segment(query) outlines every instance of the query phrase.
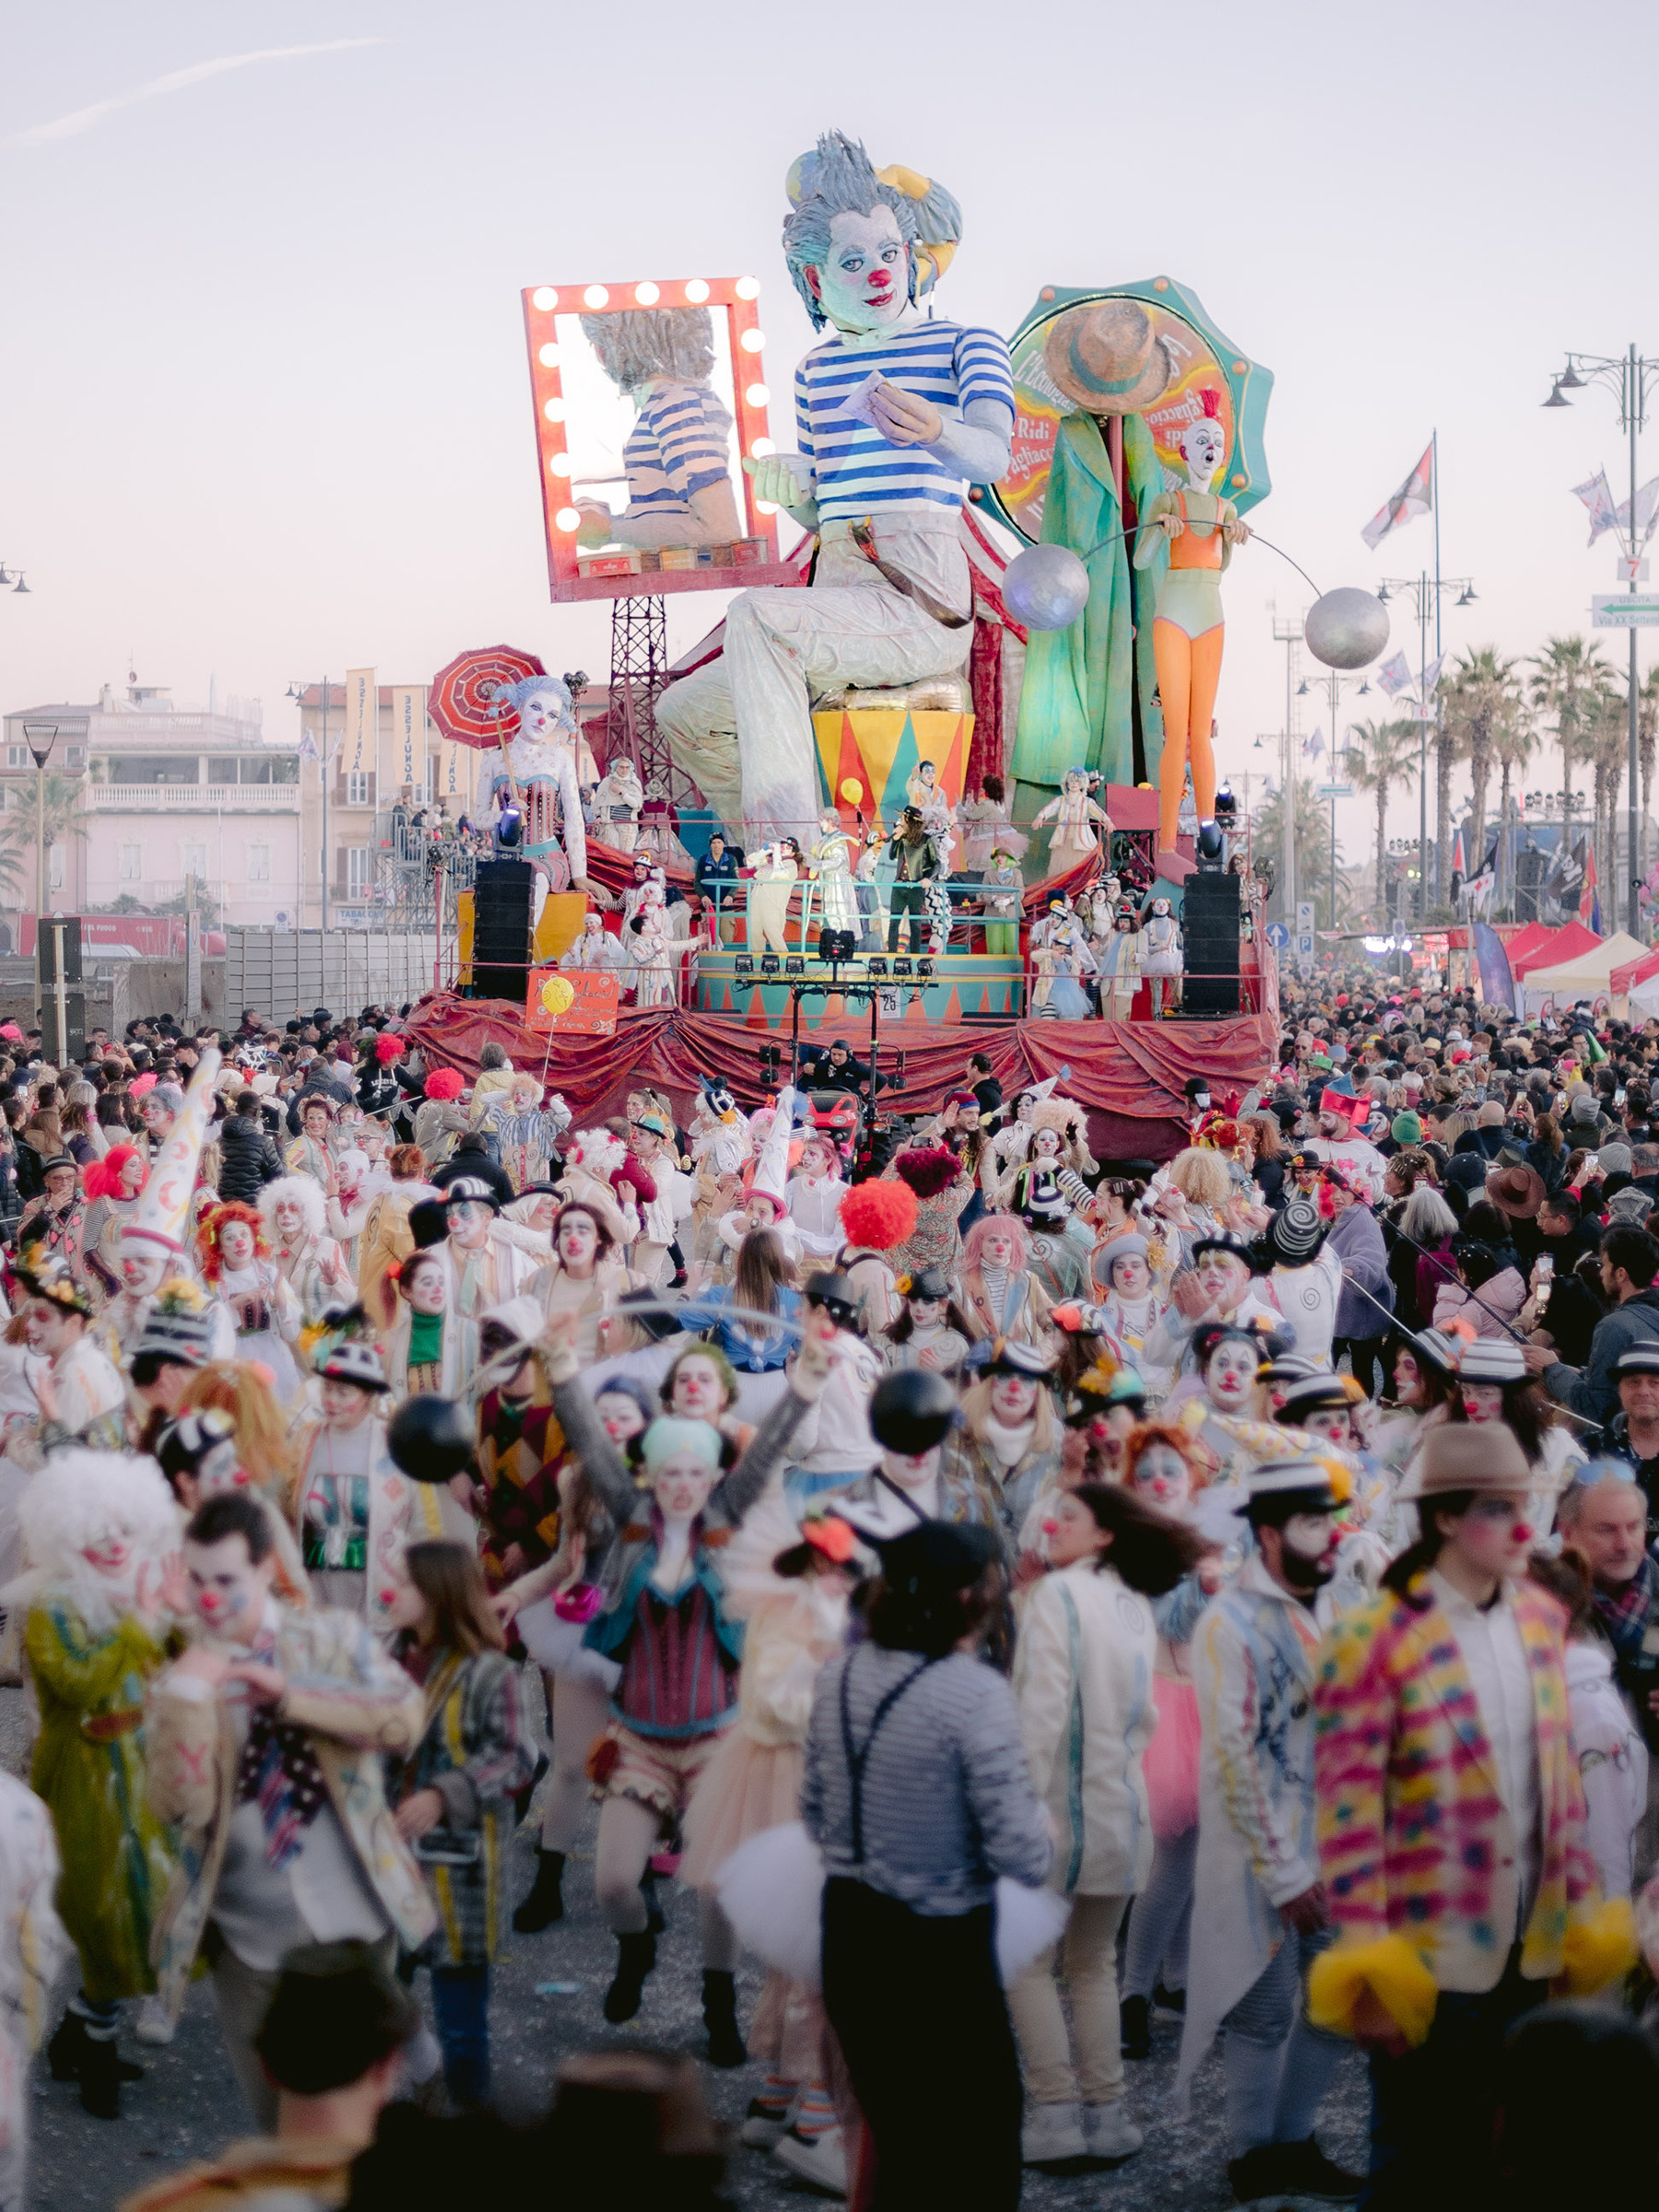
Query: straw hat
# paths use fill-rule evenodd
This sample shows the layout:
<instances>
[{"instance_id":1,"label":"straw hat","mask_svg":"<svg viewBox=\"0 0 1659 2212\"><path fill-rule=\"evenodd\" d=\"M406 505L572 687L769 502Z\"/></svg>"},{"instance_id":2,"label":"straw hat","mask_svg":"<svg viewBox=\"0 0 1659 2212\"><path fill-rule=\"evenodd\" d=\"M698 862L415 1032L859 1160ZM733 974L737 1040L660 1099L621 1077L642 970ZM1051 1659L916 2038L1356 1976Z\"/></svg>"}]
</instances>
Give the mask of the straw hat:
<instances>
[{"instance_id":1,"label":"straw hat","mask_svg":"<svg viewBox=\"0 0 1659 2212\"><path fill-rule=\"evenodd\" d=\"M1161 395L1171 381L1172 363L1162 340L1156 336L1147 307L1135 300L1114 299L1077 306L1053 318L1044 339L1044 360L1049 375L1062 394L1077 408L1097 416L1140 414Z\"/></svg>"}]
</instances>

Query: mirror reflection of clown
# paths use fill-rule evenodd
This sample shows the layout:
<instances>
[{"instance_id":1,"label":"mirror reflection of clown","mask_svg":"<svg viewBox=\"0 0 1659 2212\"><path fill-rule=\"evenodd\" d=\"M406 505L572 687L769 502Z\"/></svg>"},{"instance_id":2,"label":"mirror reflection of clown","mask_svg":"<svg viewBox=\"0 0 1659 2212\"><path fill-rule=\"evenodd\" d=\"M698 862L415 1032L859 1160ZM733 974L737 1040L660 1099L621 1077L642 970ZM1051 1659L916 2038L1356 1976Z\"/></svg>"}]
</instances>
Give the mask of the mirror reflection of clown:
<instances>
[{"instance_id":1,"label":"mirror reflection of clown","mask_svg":"<svg viewBox=\"0 0 1659 2212\"><path fill-rule=\"evenodd\" d=\"M795 387L798 453L745 459L759 500L782 506L819 541L812 588L756 590L735 598L727 613L722 659L668 687L655 712L680 764L748 849L787 831L806 834L818 815L818 770L809 713L813 699L847 687L892 689L959 673L970 649L972 595L959 524L966 482L995 482L1008 468L1015 405L1007 345L995 332L924 317L917 242L937 187L922 195L879 179L861 145L832 132L800 166L797 202L783 227L785 260L816 328L830 330L798 366Z\"/></svg>"},{"instance_id":2,"label":"mirror reflection of clown","mask_svg":"<svg viewBox=\"0 0 1659 2212\"><path fill-rule=\"evenodd\" d=\"M478 810L507 804L515 782L525 810L524 831L527 845L553 848L537 856L555 891L571 888L588 892L586 833L580 794L583 782L597 782L597 770L577 727L570 688L559 678L543 673L496 688L496 712L516 717L517 731L493 757L488 755L479 778Z\"/></svg>"},{"instance_id":3,"label":"mirror reflection of clown","mask_svg":"<svg viewBox=\"0 0 1659 2212\"><path fill-rule=\"evenodd\" d=\"M1149 566L1162 543L1169 543L1169 570L1159 590L1153 641L1165 739L1159 771L1159 853L1174 854L1186 771L1190 760L1201 853L1218 858L1222 845L1215 817L1216 783L1212 726L1223 653L1224 625L1218 577L1230 564L1232 548L1251 535L1233 504L1212 489L1226 465L1228 437L1218 417L1220 394L1209 387L1199 393L1203 409L1180 433L1188 487L1166 491L1150 502L1133 558L1137 570Z\"/></svg>"},{"instance_id":4,"label":"mirror reflection of clown","mask_svg":"<svg viewBox=\"0 0 1659 2212\"><path fill-rule=\"evenodd\" d=\"M732 418L712 386L715 357L712 319L708 308L640 309L579 318L607 377L637 408L637 418L624 449L629 506L618 516L600 502L578 502L582 520L578 543L663 547L733 541L745 535L729 472L728 454Z\"/></svg>"}]
</instances>

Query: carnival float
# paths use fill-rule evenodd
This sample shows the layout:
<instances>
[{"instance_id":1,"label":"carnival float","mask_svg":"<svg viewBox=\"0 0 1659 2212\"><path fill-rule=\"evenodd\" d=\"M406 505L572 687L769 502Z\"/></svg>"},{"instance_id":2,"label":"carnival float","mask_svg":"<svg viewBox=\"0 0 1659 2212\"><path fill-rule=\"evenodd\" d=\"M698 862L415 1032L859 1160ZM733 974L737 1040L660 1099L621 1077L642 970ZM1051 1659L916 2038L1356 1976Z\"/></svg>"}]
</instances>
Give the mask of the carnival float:
<instances>
[{"instance_id":1,"label":"carnival float","mask_svg":"<svg viewBox=\"0 0 1659 2212\"><path fill-rule=\"evenodd\" d=\"M612 674L602 712L583 713L582 684L519 645L465 648L433 678L431 712L446 737L479 757L469 829L480 857L462 912L455 986L422 1003L416 1028L437 1058L465 1065L494 1038L590 1118L641 1079L691 1091L712 1076L754 1104L838 1037L878 1077L870 1099L884 1112L927 1110L982 1051L1007 1092L1062 1074L1112 1155L1161 1156L1182 1140L1190 1077L1241 1095L1267 1077L1277 1026L1276 977L1247 835L1217 773L1214 737L1229 566L1270 547L1245 519L1271 491L1264 436L1273 381L1171 276L1081 287L1044 284L1011 339L974 322L961 208L946 187L832 131L790 170L782 234L786 272L818 335L794 372L794 446L781 451L756 276L533 284L522 294L551 601L612 603ZM1364 666L1387 644L1387 610L1368 593L1315 591L1305 641L1327 665ZM731 594L718 626L669 663L665 601L709 590Z\"/></svg>"}]
</instances>

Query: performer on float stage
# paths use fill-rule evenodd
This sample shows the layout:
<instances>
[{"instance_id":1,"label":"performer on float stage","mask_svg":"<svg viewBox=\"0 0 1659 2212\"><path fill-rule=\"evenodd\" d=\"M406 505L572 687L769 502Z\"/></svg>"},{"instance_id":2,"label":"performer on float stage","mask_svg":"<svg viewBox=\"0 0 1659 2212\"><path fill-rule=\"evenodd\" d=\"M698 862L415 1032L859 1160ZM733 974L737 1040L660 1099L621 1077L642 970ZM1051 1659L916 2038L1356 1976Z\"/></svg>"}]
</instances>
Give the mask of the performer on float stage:
<instances>
[{"instance_id":1,"label":"performer on float stage","mask_svg":"<svg viewBox=\"0 0 1659 2212\"><path fill-rule=\"evenodd\" d=\"M801 198L783 227L785 259L816 327L834 326L795 372L798 453L745 460L759 500L776 502L820 539L813 588L746 592L728 609L723 659L667 688L655 711L678 761L747 848L811 830L818 815L818 772L809 712L813 699L846 687L891 688L957 675L970 650L972 597L959 524L965 481L995 482L1008 468L1015 406L1007 344L994 332L923 317L914 246L919 230L915 198L878 179L861 145L831 132L803 168Z\"/></svg>"}]
</instances>

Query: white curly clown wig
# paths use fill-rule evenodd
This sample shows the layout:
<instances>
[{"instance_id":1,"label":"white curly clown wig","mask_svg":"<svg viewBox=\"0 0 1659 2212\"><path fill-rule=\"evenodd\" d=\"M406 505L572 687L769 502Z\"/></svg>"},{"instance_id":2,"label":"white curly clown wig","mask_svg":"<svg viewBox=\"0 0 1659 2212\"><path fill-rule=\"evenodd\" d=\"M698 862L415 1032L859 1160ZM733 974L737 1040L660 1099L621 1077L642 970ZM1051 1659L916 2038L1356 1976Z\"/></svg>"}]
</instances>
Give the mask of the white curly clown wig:
<instances>
[{"instance_id":1,"label":"white curly clown wig","mask_svg":"<svg viewBox=\"0 0 1659 2212\"><path fill-rule=\"evenodd\" d=\"M166 1481L153 1459L108 1452L68 1451L53 1454L30 1480L19 1501L18 1517L29 1573L4 1594L8 1601L51 1591L66 1596L89 1627L100 1630L124 1606L140 1562L158 1566L179 1544L181 1516ZM127 1542L133 1556L124 1578L104 1577L85 1561L84 1551L119 1538Z\"/></svg>"},{"instance_id":2,"label":"white curly clown wig","mask_svg":"<svg viewBox=\"0 0 1659 2212\"><path fill-rule=\"evenodd\" d=\"M258 1206L265 1224L267 1236L273 1247L279 1241L276 1219L277 1206L285 1200L293 1200L300 1206L307 1234L313 1238L323 1235L325 1222L324 1200L322 1188L312 1176L305 1174L283 1176L266 1183L259 1193Z\"/></svg>"}]
</instances>

